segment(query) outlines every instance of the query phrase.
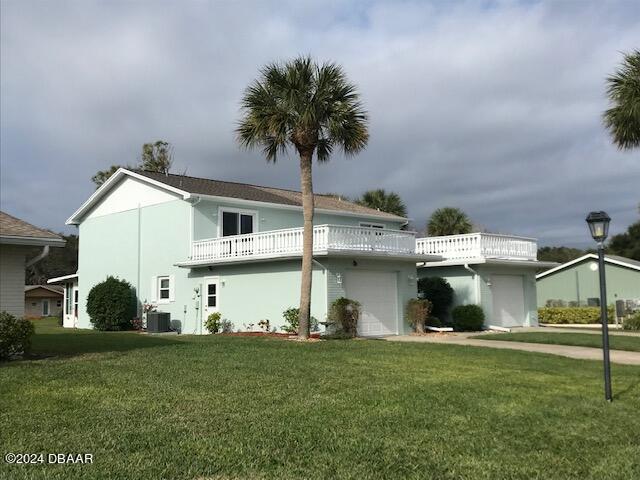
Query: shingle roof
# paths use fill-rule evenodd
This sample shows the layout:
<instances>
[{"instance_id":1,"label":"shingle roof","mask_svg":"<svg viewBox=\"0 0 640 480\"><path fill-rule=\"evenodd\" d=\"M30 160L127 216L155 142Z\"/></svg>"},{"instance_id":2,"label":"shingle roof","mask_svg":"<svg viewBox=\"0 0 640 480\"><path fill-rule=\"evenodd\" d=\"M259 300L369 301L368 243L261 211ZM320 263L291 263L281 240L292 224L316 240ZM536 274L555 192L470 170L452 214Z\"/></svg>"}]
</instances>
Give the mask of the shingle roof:
<instances>
[{"instance_id":1,"label":"shingle roof","mask_svg":"<svg viewBox=\"0 0 640 480\"><path fill-rule=\"evenodd\" d=\"M639 261L625 257L614 255L605 254L605 258L606 258L633 265L640 267L640 261Z\"/></svg>"},{"instance_id":2,"label":"shingle roof","mask_svg":"<svg viewBox=\"0 0 640 480\"><path fill-rule=\"evenodd\" d=\"M44 289L52 292L58 294L63 294L64 290L64 287L56 285L25 285L25 293L30 292L37 289Z\"/></svg>"},{"instance_id":3,"label":"shingle roof","mask_svg":"<svg viewBox=\"0 0 640 480\"><path fill-rule=\"evenodd\" d=\"M198 194L224 197L294 206L302 206L302 196L299 191L289 190L248 184L215 180L181 175L169 174L136 170L136 173L192 194ZM375 216L385 219L399 221L405 218L359 205L332 195L315 194L315 208Z\"/></svg>"},{"instance_id":4,"label":"shingle roof","mask_svg":"<svg viewBox=\"0 0 640 480\"><path fill-rule=\"evenodd\" d=\"M10 215L4 212L0 211L0 236L7 237L15 237L38 238L57 240L63 240L60 236L48 230L37 227L24 221Z\"/></svg>"}]
</instances>

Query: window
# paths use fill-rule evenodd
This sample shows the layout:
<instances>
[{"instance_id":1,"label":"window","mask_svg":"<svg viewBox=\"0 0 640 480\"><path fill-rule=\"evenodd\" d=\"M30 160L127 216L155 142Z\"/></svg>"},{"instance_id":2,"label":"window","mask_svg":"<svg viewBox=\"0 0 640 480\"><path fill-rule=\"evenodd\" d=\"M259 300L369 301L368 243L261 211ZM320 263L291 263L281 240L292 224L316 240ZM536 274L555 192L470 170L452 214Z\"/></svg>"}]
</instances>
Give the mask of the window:
<instances>
[{"instance_id":1,"label":"window","mask_svg":"<svg viewBox=\"0 0 640 480\"><path fill-rule=\"evenodd\" d=\"M76 317L77 319L78 313L78 290L76 289L72 292L74 292L74 303L73 307L74 317Z\"/></svg>"},{"instance_id":2,"label":"window","mask_svg":"<svg viewBox=\"0 0 640 480\"><path fill-rule=\"evenodd\" d=\"M221 232L222 236L230 236L242 234L249 234L254 232L254 224L256 216L256 212L248 211L222 210L220 217L222 220Z\"/></svg>"},{"instance_id":3,"label":"window","mask_svg":"<svg viewBox=\"0 0 640 480\"><path fill-rule=\"evenodd\" d=\"M169 276L162 276L158 278L158 299L161 303L163 301L168 302L170 299L170 292L171 284Z\"/></svg>"},{"instance_id":4,"label":"window","mask_svg":"<svg viewBox=\"0 0 640 480\"><path fill-rule=\"evenodd\" d=\"M216 307L217 305L217 284L215 283L209 283L207 284L207 288L206 303L207 307Z\"/></svg>"},{"instance_id":5,"label":"window","mask_svg":"<svg viewBox=\"0 0 640 480\"><path fill-rule=\"evenodd\" d=\"M58 308L62 306L62 300L57 300L56 303L56 307L58 307Z\"/></svg>"},{"instance_id":6,"label":"window","mask_svg":"<svg viewBox=\"0 0 640 480\"><path fill-rule=\"evenodd\" d=\"M67 283L65 287L66 288L65 295L65 314L69 315L71 312L72 290L72 285L71 283Z\"/></svg>"},{"instance_id":7,"label":"window","mask_svg":"<svg viewBox=\"0 0 640 480\"><path fill-rule=\"evenodd\" d=\"M360 224L359 224L361 227L370 228L384 229L385 228L383 224L372 223L368 222L360 222Z\"/></svg>"}]
</instances>

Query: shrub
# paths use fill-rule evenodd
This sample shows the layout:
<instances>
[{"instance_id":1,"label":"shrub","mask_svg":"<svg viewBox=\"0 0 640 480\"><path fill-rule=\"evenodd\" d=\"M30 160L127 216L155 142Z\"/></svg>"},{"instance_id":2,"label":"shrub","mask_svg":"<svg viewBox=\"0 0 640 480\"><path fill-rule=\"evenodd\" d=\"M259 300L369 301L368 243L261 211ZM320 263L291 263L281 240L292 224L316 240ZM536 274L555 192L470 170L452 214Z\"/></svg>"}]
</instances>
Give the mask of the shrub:
<instances>
[{"instance_id":1,"label":"shrub","mask_svg":"<svg viewBox=\"0 0 640 480\"><path fill-rule=\"evenodd\" d=\"M30 321L23 319L19 319L4 311L0 313L0 360L6 360L15 355L21 354L25 355L29 353L31 345L31 338L35 331L34 326Z\"/></svg>"},{"instance_id":2,"label":"shrub","mask_svg":"<svg viewBox=\"0 0 640 480\"><path fill-rule=\"evenodd\" d=\"M281 328L286 332L292 334L297 334L299 326L299 308L291 307L283 312L283 318L287 324ZM319 329L319 322L315 317L311 316L310 319L310 330L313 332L317 332Z\"/></svg>"},{"instance_id":3,"label":"shrub","mask_svg":"<svg viewBox=\"0 0 640 480\"><path fill-rule=\"evenodd\" d=\"M269 319L263 319L258 322L258 327L265 332L270 332L270 323Z\"/></svg>"},{"instance_id":4,"label":"shrub","mask_svg":"<svg viewBox=\"0 0 640 480\"><path fill-rule=\"evenodd\" d=\"M351 337L355 337L357 334L357 324L360 317L360 308L361 306L359 302L347 298L341 297L332 302L328 315L328 321L336 327L336 334L341 333L346 336Z\"/></svg>"},{"instance_id":5,"label":"shrub","mask_svg":"<svg viewBox=\"0 0 640 480\"><path fill-rule=\"evenodd\" d=\"M430 301L425 299L410 299L407 304L405 317L408 323L413 327L414 327L417 333L424 333L425 329L425 324L430 315L432 305Z\"/></svg>"},{"instance_id":6,"label":"shrub","mask_svg":"<svg viewBox=\"0 0 640 480\"><path fill-rule=\"evenodd\" d=\"M485 320L484 313L481 307L477 305L462 305L455 307L452 311L453 330L460 331L481 331Z\"/></svg>"},{"instance_id":7,"label":"shrub","mask_svg":"<svg viewBox=\"0 0 640 480\"><path fill-rule=\"evenodd\" d=\"M623 325L623 329L626 330L636 331L640 331L640 312L637 312L632 316L624 320Z\"/></svg>"},{"instance_id":8,"label":"shrub","mask_svg":"<svg viewBox=\"0 0 640 480\"><path fill-rule=\"evenodd\" d=\"M428 300L432 303L432 314L439 318L445 318L453 302L454 294L454 290L444 278L438 277L427 277L419 280L418 283L418 291L420 297Z\"/></svg>"},{"instance_id":9,"label":"shrub","mask_svg":"<svg viewBox=\"0 0 640 480\"><path fill-rule=\"evenodd\" d=\"M541 323L556 324L579 324L600 323L600 307L545 307L538 309L538 320ZM608 307L608 322L611 323L614 316L613 307Z\"/></svg>"},{"instance_id":10,"label":"shrub","mask_svg":"<svg viewBox=\"0 0 640 480\"><path fill-rule=\"evenodd\" d=\"M63 325L63 316L64 314L63 309L61 309L57 316L57 322L58 326L62 327Z\"/></svg>"},{"instance_id":11,"label":"shrub","mask_svg":"<svg viewBox=\"0 0 640 480\"><path fill-rule=\"evenodd\" d=\"M436 327L440 328L444 326L442 321L438 318L433 316L429 316L425 322L425 326Z\"/></svg>"},{"instance_id":12,"label":"shrub","mask_svg":"<svg viewBox=\"0 0 640 480\"><path fill-rule=\"evenodd\" d=\"M90 317L91 322L97 330L106 331L110 331L127 330L132 328L132 320L136 313L136 308L134 291L129 282L110 276L106 280L95 285L91 290L87 298L87 311Z\"/></svg>"},{"instance_id":13,"label":"shrub","mask_svg":"<svg viewBox=\"0 0 640 480\"><path fill-rule=\"evenodd\" d=\"M207 318L205 322L205 327L209 332L214 334L220 332L221 322L221 314L218 312L212 312Z\"/></svg>"},{"instance_id":14,"label":"shrub","mask_svg":"<svg viewBox=\"0 0 640 480\"><path fill-rule=\"evenodd\" d=\"M221 333L232 333L234 328L234 324L230 322L230 321L226 319L222 319L220 323L220 329Z\"/></svg>"}]
</instances>

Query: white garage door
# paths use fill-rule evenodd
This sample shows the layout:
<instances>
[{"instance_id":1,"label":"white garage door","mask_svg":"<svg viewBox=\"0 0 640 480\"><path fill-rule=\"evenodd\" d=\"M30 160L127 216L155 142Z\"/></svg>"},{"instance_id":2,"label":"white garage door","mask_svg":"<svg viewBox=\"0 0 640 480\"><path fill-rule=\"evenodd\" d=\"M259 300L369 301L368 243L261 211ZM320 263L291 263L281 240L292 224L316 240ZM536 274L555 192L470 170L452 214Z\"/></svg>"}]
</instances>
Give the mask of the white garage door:
<instances>
[{"instance_id":1,"label":"white garage door","mask_svg":"<svg viewBox=\"0 0 640 480\"><path fill-rule=\"evenodd\" d=\"M491 279L492 284L491 288L493 299L493 318L492 324L505 327L524 326L525 320L524 295L523 277L514 275L493 275Z\"/></svg>"},{"instance_id":2,"label":"white garage door","mask_svg":"<svg viewBox=\"0 0 640 480\"><path fill-rule=\"evenodd\" d=\"M397 295L396 274L392 272L360 271L353 271L346 274L346 296L361 303L362 312L358 327L358 336L380 336L398 334L397 309Z\"/></svg>"}]
</instances>

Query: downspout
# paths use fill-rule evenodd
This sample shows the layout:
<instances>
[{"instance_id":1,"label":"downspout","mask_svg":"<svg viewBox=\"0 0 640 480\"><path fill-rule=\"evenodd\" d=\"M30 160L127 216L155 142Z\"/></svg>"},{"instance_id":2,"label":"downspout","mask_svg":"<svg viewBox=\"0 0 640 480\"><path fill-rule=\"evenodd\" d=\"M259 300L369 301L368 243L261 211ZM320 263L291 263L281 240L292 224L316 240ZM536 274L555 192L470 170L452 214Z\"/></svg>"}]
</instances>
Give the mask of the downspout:
<instances>
[{"instance_id":1,"label":"downspout","mask_svg":"<svg viewBox=\"0 0 640 480\"><path fill-rule=\"evenodd\" d=\"M136 295L138 299L137 306L137 314L139 318L143 318L143 308L140 301L140 296L141 292L140 288L141 278L141 206L138 202L137 215L137 276Z\"/></svg>"},{"instance_id":2,"label":"downspout","mask_svg":"<svg viewBox=\"0 0 640 480\"><path fill-rule=\"evenodd\" d=\"M31 266L40 261L49 255L50 247L51 246L48 245L44 246L42 252L36 256L26 262L25 268L31 267Z\"/></svg>"},{"instance_id":3,"label":"downspout","mask_svg":"<svg viewBox=\"0 0 640 480\"><path fill-rule=\"evenodd\" d=\"M479 285L478 278L479 276L477 272L469 266L466 262L463 266L466 270L473 274L473 277L475 281L475 303L476 305L480 305L479 291L480 287Z\"/></svg>"}]
</instances>

